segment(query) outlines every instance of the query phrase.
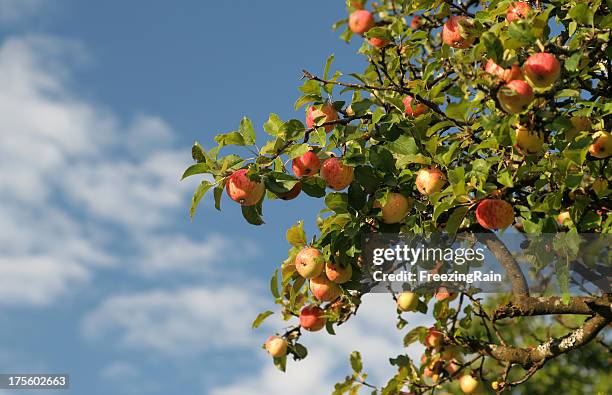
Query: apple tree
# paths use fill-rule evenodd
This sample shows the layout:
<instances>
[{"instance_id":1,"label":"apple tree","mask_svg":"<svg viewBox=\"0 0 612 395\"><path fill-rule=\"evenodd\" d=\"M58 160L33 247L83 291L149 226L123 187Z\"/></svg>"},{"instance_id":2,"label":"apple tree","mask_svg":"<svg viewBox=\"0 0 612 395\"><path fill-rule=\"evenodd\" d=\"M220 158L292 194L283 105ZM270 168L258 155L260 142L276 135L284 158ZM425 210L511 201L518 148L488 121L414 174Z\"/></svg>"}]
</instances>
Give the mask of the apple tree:
<instances>
[{"instance_id":1,"label":"apple tree","mask_svg":"<svg viewBox=\"0 0 612 395\"><path fill-rule=\"evenodd\" d=\"M486 298L473 292L424 294L404 293L392 295L397 301L398 329L406 333L399 354L389 358L397 373L385 383L370 383L357 351L349 357L353 372L335 386L332 393L425 394L441 389L454 392L510 392L522 385L536 393L532 382L553 388L537 377L538 370L579 375L581 367L562 367L564 357L604 371L609 350L604 334L612 321L611 294L603 292L571 297L563 283L564 296L533 296L521 268L496 236L500 230L526 233L611 233L610 177L612 90L610 33L612 29L611 2L600 0L479 1L475 0L381 0L367 4L360 0L348 0L346 16L333 26L344 41L357 40L361 45L356 53L368 62L364 70L334 71L331 55L318 74L304 70L295 109L304 108L305 120L281 118L272 112L263 127L269 141L256 143L256 130L248 117L241 120L238 130L216 136L210 150L196 142L191 152L195 162L182 176L206 175L194 194L189 215L193 216L199 201L211 190L218 210L225 192L241 209L248 224L263 225L263 209L268 199L320 198L322 210L316 221L319 234L306 236L301 221L287 231L288 257L273 276L270 290L289 329L270 337L264 346L283 371L289 355L296 361L308 356L300 337L324 329L334 335L334 328L357 315L363 293L357 282L364 266L362 239L364 233L491 233L487 247L503 265L511 281L512 294ZM430 328L412 326L401 317L406 310L432 315L437 322ZM402 348L420 341L426 349L420 361L413 361ZM595 393L596 384L585 382L568 392ZM254 328L274 312L268 311L256 318Z\"/></svg>"}]
</instances>

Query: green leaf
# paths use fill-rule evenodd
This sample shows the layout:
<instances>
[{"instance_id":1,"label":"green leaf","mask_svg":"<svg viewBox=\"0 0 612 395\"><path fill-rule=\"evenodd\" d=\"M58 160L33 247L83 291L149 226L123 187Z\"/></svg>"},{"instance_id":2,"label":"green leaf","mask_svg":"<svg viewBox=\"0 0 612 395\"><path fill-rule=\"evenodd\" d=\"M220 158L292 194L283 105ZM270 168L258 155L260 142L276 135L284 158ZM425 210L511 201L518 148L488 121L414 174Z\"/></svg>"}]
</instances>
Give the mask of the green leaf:
<instances>
[{"instance_id":1,"label":"green leaf","mask_svg":"<svg viewBox=\"0 0 612 395\"><path fill-rule=\"evenodd\" d=\"M305 359L308 354L306 347L299 343L295 343L292 348L294 355L294 359L297 360Z\"/></svg>"},{"instance_id":2,"label":"green leaf","mask_svg":"<svg viewBox=\"0 0 612 395\"><path fill-rule=\"evenodd\" d=\"M465 206L457 207L450 216L446 224L445 231L450 234L453 235L456 233L469 209L469 207Z\"/></svg>"},{"instance_id":3,"label":"green leaf","mask_svg":"<svg viewBox=\"0 0 612 395\"><path fill-rule=\"evenodd\" d=\"M277 137L282 134L282 130L281 130L283 123L282 121L277 114L271 113L267 122L263 124L264 131L270 135Z\"/></svg>"},{"instance_id":4,"label":"green leaf","mask_svg":"<svg viewBox=\"0 0 612 395\"><path fill-rule=\"evenodd\" d=\"M270 290L275 299L280 299L280 295L278 277L278 269L275 269L273 276L271 277L270 284Z\"/></svg>"},{"instance_id":5,"label":"green leaf","mask_svg":"<svg viewBox=\"0 0 612 395\"><path fill-rule=\"evenodd\" d=\"M285 355L286 356L273 358L273 362L276 368L282 372L285 372L286 370L286 362L287 356Z\"/></svg>"},{"instance_id":6,"label":"green leaf","mask_svg":"<svg viewBox=\"0 0 612 395\"><path fill-rule=\"evenodd\" d=\"M325 198L325 203L328 208L338 214L348 213L347 206L348 208L348 197L347 193L337 192L333 192L328 194Z\"/></svg>"},{"instance_id":7,"label":"green leaf","mask_svg":"<svg viewBox=\"0 0 612 395\"><path fill-rule=\"evenodd\" d=\"M262 212L262 206L261 202L252 206L242 206L242 212L243 216L249 224L256 225L260 225L265 224L261 216Z\"/></svg>"},{"instance_id":8,"label":"green leaf","mask_svg":"<svg viewBox=\"0 0 612 395\"><path fill-rule=\"evenodd\" d=\"M181 180L183 180L188 177L193 175L206 173L210 170L209 166L205 163L197 163L193 165L192 165L187 169L186 169L181 178Z\"/></svg>"},{"instance_id":9,"label":"green leaf","mask_svg":"<svg viewBox=\"0 0 612 395\"><path fill-rule=\"evenodd\" d=\"M317 176L311 176L313 177L302 178L301 182L302 186L302 191L306 194L312 197L319 198L326 196L326 185L325 181L321 178Z\"/></svg>"},{"instance_id":10,"label":"green leaf","mask_svg":"<svg viewBox=\"0 0 612 395\"><path fill-rule=\"evenodd\" d=\"M413 329L407 333L404 337L403 341L404 347L408 347L411 344L415 342L420 340L424 340L425 336L427 335L428 329L422 326L420 326Z\"/></svg>"},{"instance_id":11,"label":"green leaf","mask_svg":"<svg viewBox=\"0 0 612 395\"><path fill-rule=\"evenodd\" d=\"M254 131L252 123L250 119L244 116L241 121L239 129L239 133L243 136L244 141L246 145L252 145L255 143L256 137L255 131Z\"/></svg>"},{"instance_id":12,"label":"green leaf","mask_svg":"<svg viewBox=\"0 0 612 395\"><path fill-rule=\"evenodd\" d=\"M245 142L244 137L240 132L235 131L224 134L217 135L214 139L221 147L229 145L233 145L242 146L246 145Z\"/></svg>"},{"instance_id":13,"label":"green leaf","mask_svg":"<svg viewBox=\"0 0 612 395\"><path fill-rule=\"evenodd\" d=\"M361 354L357 351L353 351L350 355L350 363L351 367L355 373L361 373L363 367L362 362Z\"/></svg>"},{"instance_id":14,"label":"green leaf","mask_svg":"<svg viewBox=\"0 0 612 395\"><path fill-rule=\"evenodd\" d=\"M286 233L286 238L289 243L295 247L303 247L306 243L306 235L303 229L303 221L299 221L296 225L288 229Z\"/></svg>"},{"instance_id":15,"label":"green leaf","mask_svg":"<svg viewBox=\"0 0 612 395\"><path fill-rule=\"evenodd\" d=\"M502 62L504 49L503 45L500 39L492 33L488 32L484 33L481 39L485 46L487 50L487 54L489 58L493 59L498 64Z\"/></svg>"},{"instance_id":16,"label":"green leaf","mask_svg":"<svg viewBox=\"0 0 612 395\"><path fill-rule=\"evenodd\" d=\"M190 209L190 216L191 220L194 217L196 209L200 201L205 194L214 184L208 181L205 180L201 182L201 183L197 188L192 198L192 203Z\"/></svg>"},{"instance_id":17,"label":"green leaf","mask_svg":"<svg viewBox=\"0 0 612 395\"><path fill-rule=\"evenodd\" d=\"M332 54L327 58L326 63L324 68L323 79L326 80L328 79L330 67L334 60L334 54Z\"/></svg>"},{"instance_id":18,"label":"green leaf","mask_svg":"<svg viewBox=\"0 0 612 395\"><path fill-rule=\"evenodd\" d=\"M317 81L313 80L308 80L299 88L301 92L308 96L318 97L320 100L321 96L321 87L319 83Z\"/></svg>"},{"instance_id":19,"label":"green leaf","mask_svg":"<svg viewBox=\"0 0 612 395\"><path fill-rule=\"evenodd\" d=\"M309 151L310 147L308 144L304 143L305 144L297 144L290 147L286 152L289 158L289 159L293 159L299 157L303 155L307 152Z\"/></svg>"},{"instance_id":20,"label":"green leaf","mask_svg":"<svg viewBox=\"0 0 612 395\"><path fill-rule=\"evenodd\" d=\"M252 325L252 329L255 329L259 327L263 322L266 318L274 314L272 311L269 310L259 314L253 322Z\"/></svg>"},{"instance_id":21,"label":"green leaf","mask_svg":"<svg viewBox=\"0 0 612 395\"><path fill-rule=\"evenodd\" d=\"M219 211L221 211L220 206L221 202L221 198L223 194L224 186L222 185L218 185L213 191L215 203L215 208Z\"/></svg>"},{"instance_id":22,"label":"green leaf","mask_svg":"<svg viewBox=\"0 0 612 395\"><path fill-rule=\"evenodd\" d=\"M195 161L199 163L201 162L205 162L206 159L205 152L198 142L195 142L192 148L192 157Z\"/></svg>"}]
</instances>

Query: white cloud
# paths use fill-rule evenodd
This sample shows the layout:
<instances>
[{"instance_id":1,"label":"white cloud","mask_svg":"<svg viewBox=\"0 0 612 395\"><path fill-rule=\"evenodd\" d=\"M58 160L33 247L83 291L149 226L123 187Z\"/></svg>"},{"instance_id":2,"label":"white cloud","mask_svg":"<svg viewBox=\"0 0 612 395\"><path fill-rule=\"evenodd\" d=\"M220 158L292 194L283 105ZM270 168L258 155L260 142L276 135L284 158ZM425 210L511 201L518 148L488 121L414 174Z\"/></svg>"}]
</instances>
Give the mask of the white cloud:
<instances>
[{"instance_id":1,"label":"white cloud","mask_svg":"<svg viewBox=\"0 0 612 395\"><path fill-rule=\"evenodd\" d=\"M100 375L103 379L108 380L121 382L125 382L125 380L131 380L137 377L141 374L140 370L133 365L127 362L123 361L114 361L102 369Z\"/></svg>"},{"instance_id":2,"label":"white cloud","mask_svg":"<svg viewBox=\"0 0 612 395\"><path fill-rule=\"evenodd\" d=\"M114 296L106 300L83 320L82 332L85 337L92 340L101 339L111 335L119 339L121 344L130 348L147 349L169 355L182 356L223 348L242 347L252 342L252 333L249 322L256 316L263 302L252 293L240 287L226 286L215 288L196 287L179 289L172 291L158 290Z\"/></svg>"}]
</instances>

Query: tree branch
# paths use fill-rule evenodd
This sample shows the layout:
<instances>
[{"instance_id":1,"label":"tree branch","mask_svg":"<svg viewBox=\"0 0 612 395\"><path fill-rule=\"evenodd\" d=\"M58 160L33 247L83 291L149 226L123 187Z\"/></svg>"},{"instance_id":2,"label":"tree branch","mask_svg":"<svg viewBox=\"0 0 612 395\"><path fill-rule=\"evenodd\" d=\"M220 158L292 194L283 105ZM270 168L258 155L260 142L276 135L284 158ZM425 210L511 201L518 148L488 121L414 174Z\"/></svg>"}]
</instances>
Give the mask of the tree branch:
<instances>
[{"instance_id":1,"label":"tree branch","mask_svg":"<svg viewBox=\"0 0 612 395\"><path fill-rule=\"evenodd\" d=\"M493 315L493 320L523 316L551 315L552 314L579 314L590 315L596 313L605 313L605 311L610 311L612 299L610 294L606 294L600 297L572 297L567 305L565 304L560 297L520 297L516 298L507 304L498 308Z\"/></svg>"}]
</instances>

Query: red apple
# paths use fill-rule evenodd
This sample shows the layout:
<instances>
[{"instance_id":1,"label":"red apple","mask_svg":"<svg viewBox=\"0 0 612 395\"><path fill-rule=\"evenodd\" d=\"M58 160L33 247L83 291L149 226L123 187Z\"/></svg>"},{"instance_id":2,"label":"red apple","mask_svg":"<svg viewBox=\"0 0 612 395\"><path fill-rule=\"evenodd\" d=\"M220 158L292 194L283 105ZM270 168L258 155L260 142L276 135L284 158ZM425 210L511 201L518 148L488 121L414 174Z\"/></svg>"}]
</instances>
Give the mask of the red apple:
<instances>
[{"instance_id":1,"label":"red apple","mask_svg":"<svg viewBox=\"0 0 612 395\"><path fill-rule=\"evenodd\" d=\"M405 115L412 117L416 117L423 114L427 112L429 108L425 105L420 103L417 104L412 96L408 96L403 99L403 103L405 107ZM415 103L412 102L415 101Z\"/></svg>"},{"instance_id":2,"label":"red apple","mask_svg":"<svg viewBox=\"0 0 612 395\"><path fill-rule=\"evenodd\" d=\"M382 48L388 45L390 41L375 37L373 37L368 40L369 44L378 48Z\"/></svg>"},{"instance_id":3,"label":"red apple","mask_svg":"<svg viewBox=\"0 0 612 395\"><path fill-rule=\"evenodd\" d=\"M300 193L302 189L301 184L300 182L297 182L290 190L284 193L278 194L278 197L283 200L287 200L285 201L291 200L297 197Z\"/></svg>"},{"instance_id":4,"label":"red apple","mask_svg":"<svg viewBox=\"0 0 612 395\"><path fill-rule=\"evenodd\" d=\"M439 301L447 300L447 298L449 302L455 299L458 295L455 293L450 293L446 287L439 287L436 292L435 294L435 298Z\"/></svg>"},{"instance_id":5,"label":"red apple","mask_svg":"<svg viewBox=\"0 0 612 395\"><path fill-rule=\"evenodd\" d=\"M326 103L319 108L312 106L309 107L306 114L306 124L309 129L311 129L323 123L330 122L338 120L338 113L330 103ZM330 124L324 126L326 132L330 132L334 127L336 125Z\"/></svg>"},{"instance_id":6,"label":"red apple","mask_svg":"<svg viewBox=\"0 0 612 395\"><path fill-rule=\"evenodd\" d=\"M505 69L504 72L502 79L507 82L509 82L513 80L524 80L524 75L521 68L520 68L518 64L513 64L510 69Z\"/></svg>"},{"instance_id":7,"label":"red apple","mask_svg":"<svg viewBox=\"0 0 612 395\"><path fill-rule=\"evenodd\" d=\"M531 6L527 3L520 1L513 3L507 11L506 18L508 22L512 22L518 19L521 19L526 17L531 9Z\"/></svg>"},{"instance_id":8,"label":"red apple","mask_svg":"<svg viewBox=\"0 0 612 395\"><path fill-rule=\"evenodd\" d=\"M433 327L430 327L425 339L425 346L428 348L438 349L441 347L444 337L442 333Z\"/></svg>"},{"instance_id":9,"label":"red apple","mask_svg":"<svg viewBox=\"0 0 612 395\"><path fill-rule=\"evenodd\" d=\"M296 271L304 278L308 279L319 276L323 271L325 265L322 253L314 247L305 247L296 255L295 262Z\"/></svg>"},{"instance_id":10,"label":"red apple","mask_svg":"<svg viewBox=\"0 0 612 395\"><path fill-rule=\"evenodd\" d=\"M601 159L609 157L612 153L612 137L610 133L605 131L598 131L593 134L593 143L589 147L589 152L593 157Z\"/></svg>"},{"instance_id":11,"label":"red apple","mask_svg":"<svg viewBox=\"0 0 612 395\"><path fill-rule=\"evenodd\" d=\"M373 15L369 11L363 10L357 10L350 14L349 19L349 28L353 33L362 35L373 27L374 27L375 23Z\"/></svg>"},{"instance_id":12,"label":"red apple","mask_svg":"<svg viewBox=\"0 0 612 395\"><path fill-rule=\"evenodd\" d=\"M571 224L571 216L569 211L565 211L558 214L557 219L557 223L562 227L566 226L569 224Z\"/></svg>"},{"instance_id":13,"label":"red apple","mask_svg":"<svg viewBox=\"0 0 612 395\"><path fill-rule=\"evenodd\" d=\"M473 33L469 31L473 26L473 21L465 16L451 16L443 26L442 35L442 41L446 44L454 48L467 48L472 45L476 38L476 37Z\"/></svg>"},{"instance_id":14,"label":"red apple","mask_svg":"<svg viewBox=\"0 0 612 395\"><path fill-rule=\"evenodd\" d=\"M422 20L421 16L417 15L414 15L412 19L410 24L410 28L414 30L416 30L420 28L422 24Z\"/></svg>"},{"instance_id":15,"label":"red apple","mask_svg":"<svg viewBox=\"0 0 612 395\"><path fill-rule=\"evenodd\" d=\"M270 336L265 343L265 348L271 356L277 358L285 356L287 353L287 342L285 339L278 336Z\"/></svg>"},{"instance_id":16,"label":"red apple","mask_svg":"<svg viewBox=\"0 0 612 395\"><path fill-rule=\"evenodd\" d=\"M504 200L496 199L483 199L478 205L476 211L476 218L479 224L484 228L493 230L506 228L514 223L514 213L512 205Z\"/></svg>"},{"instance_id":17,"label":"red apple","mask_svg":"<svg viewBox=\"0 0 612 395\"><path fill-rule=\"evenodd\" d=\"M339 286L335 283L331 281L326 277L325 272L319 276L310 279L310 289L314 297L318 300L324 302L330 302L336 299L340 296L342 292Z\"/></svg>"},{"instance_id":18,"label":"red apple","mask_svg":"<svg viewBox=\"0 0 612 395\"><path fill-rule=\"evenodd\" d=\"M375 201L374 206L376 208L381 208L383 222L387 224L393 224L401 222L412 208L413 202L409 199L399 193L392 192L388 194L386 203L383 207L379 200Z\"/></svg>"},{"instance_id":19,"label":"red apple","mask_svg":"<svg viewBox=\"0 0 612 395\"><path fill-rule=\"evenodd\" d=\"M437 192L441 191L443 186L446 182L446 177L442 171L436 168L427 168L419 170L417 174L416 181L416 185L419 192L424 195L430 195Z\"/></svg>"},{"instance_id":20,"label":"red apple","mask_svg":"<svg viewBox=\"0 0 612 395\"><path fill-rule=\"evenodd\" d=\"M350 280L352 276L352 267L349 263L343 266L329 262L326 262L325 273L328 279L337 284L342 284Z\"/></svg>"},{"instance_id":21,"label":"red apple","mask_svg":"<svg viewBox=\"0 0 612 395\"><path fill-rule=\"evenodd\" d=\"M315 174L318 172L321 165L319 157L312 151L308 151L303 155L292 160L292 169L294 174L298 177L310 176Z\"/></svg>"},{"instance_id":22,"label":"red apple","mask_svg":"<svg viewBox=\"0 0 612 395\"><path fill-rule=\"evenodd\" d=\"M529 83L538 88L546 88L552 86L559 77L560 77L561 67L559 62L553 54L542 52L544 53L537 53L530 56L526 61L523 67L525 75Z\"/></svg>"},{"instance_id":23,"label":"red apple","mask_svg":"<svg viewBox=\"0 0 612 395\"><path fill-rule=\"evenodd\" d=\"M326 323L326 319L324 316L324 311L316 305L310 305L303 308L300 313L299 318L300 326L304 329L313 332L319 331L324 327Z\"/></svg>"},{"instance_id":24,"label":"red apple","mask_svg":"<svg viewBox=\"0 0 612 395\"><path fill-rule=\"evenodd\" d=\"M534 99L534 94L532 88L525 81L519 80L513 80L504 85L498 92L497 97L502 108L507 112L513 114L517 114L524 111Z\"/></svg>"},{"instance_id":25,"label":"red apple","mask_svg":"<svg viewBox=\"0 0 612 395\"><path fill-rule=\"evenodd\" d=\"M497 64L493 59L489 59L486 64L485 66L485 70L487 73L497 77L503 79L505 71L505 69Z\"/></svg>"},{"instance_id":26,"label":"red apple","mask_svg":"<svg viewBox=\"0 0 612 395\"><path fill-rule=\"evenodd\" d=\"M226 192L230 198L244 206L252 206L258 203L264 195L265 191L265 187L263 183L250 180L247 175L248 169L241 169L234 172L228 179L226 185Z\"/></svg>"},{"instance_id":27,"label":"red apple","mask_svg":"<svg viewBox=\"0 0 612 395\"><path fill-rule=\"evenodd\" d=\"M350 185L354 177L354 171L353 167L345 165L341 162L339 158L333 157L324 161L323 165L320 172L321 176L326 182L327 186L335 190L341 190Z\"/></svg>"}]
</instances>

